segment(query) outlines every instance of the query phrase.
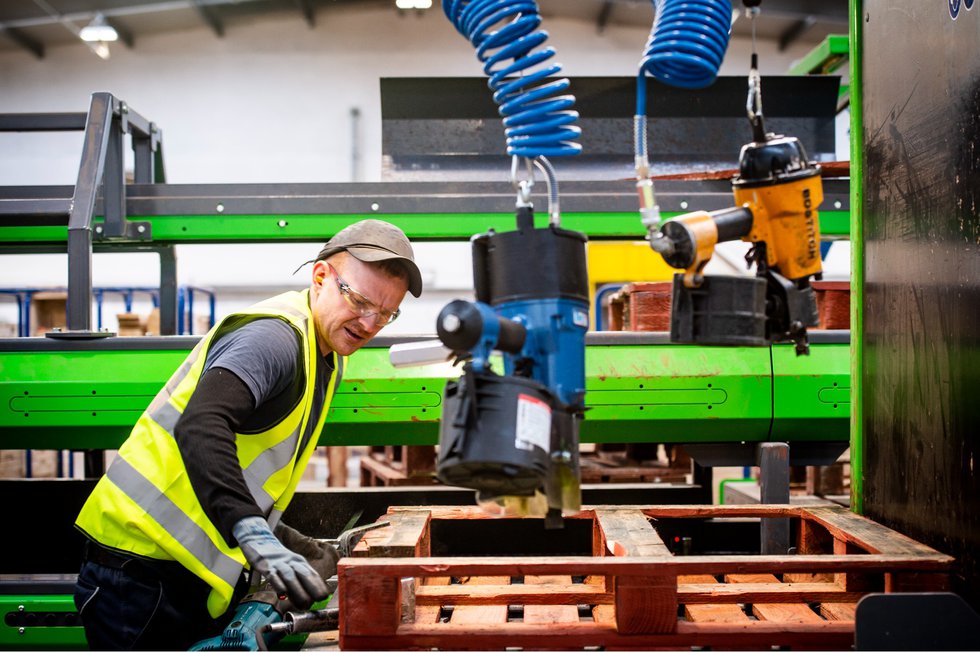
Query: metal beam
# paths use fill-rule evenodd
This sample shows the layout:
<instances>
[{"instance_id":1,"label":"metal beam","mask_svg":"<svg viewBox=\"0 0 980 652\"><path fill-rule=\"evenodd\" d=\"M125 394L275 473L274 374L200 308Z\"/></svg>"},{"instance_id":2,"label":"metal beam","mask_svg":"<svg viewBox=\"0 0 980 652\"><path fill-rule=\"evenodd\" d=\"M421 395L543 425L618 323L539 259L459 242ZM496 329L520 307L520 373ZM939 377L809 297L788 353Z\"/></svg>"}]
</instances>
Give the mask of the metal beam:
<instances>
[{"instance_id":1,"label":"metal beam","mask_svg":"<svg viewBox=\"0 0 980 652\"><path fill-rule=\"evenodd\" d=\"M202 18L215 33L219 38L224 36L224 26L208 3L203 0L193 0L193 4Z\"/></svg>"},{"instance_id":2,"label":"metal beam","mask_svg":"<svg viewBox=\"0 0 980 652\"><path fill-rule=\"evenodd\" d=\"M306 22L310 28L315 27L315 10L310 0L294 0L295 3L299 8L303 15Z\"/></svg>"},{"instance_id":3,"label":"metal beam","mask_svg":"<svg viewBox=\"0 0 980 652\"><path fill-rule=\"evenodd\" d=\"M42 44L26 35L25 33L15 28L9 27L0 27L0 32L4 33L15 43L22 48L32 53L37 59L44 59L44 48Z\"/></svg>"},{"instance_id":4,"label":"metal beam","mask_svg":"<svg viewBox=\"0 0 980 652\"><path fill-rule=\"evenodd\" d=\"M814 16L810 15L796 22L787 29L780 35L778 47L779 51L785 51L792 43L798 39L815 25L817 21Z\"/></svg>"},{"instance_id":5,"label":"metal beam","mask_svg":"<svg viewBox=\"0 0 980 652\"><path fill-rule=\"evenodd\" d=\"M4 132L13 131L25 132L42 131L48 132L53 131L79 131L84 130L87 123L87 113L76 112L72 113L20 113L0 114L0 131Z\"/></svg>"},{"instance_id":6,"label":"metal beam","mask_svg":"<svg viewBox=\"0 0 980 652\"><path fill-rule=\"evenodd\" d=\"M128 48L131 49L134 47L134 39L131 32L120 25L118 21L107 18L104 17L107 24L113 28L116 32L120 41Z\"/></svg>"}]
</instances>

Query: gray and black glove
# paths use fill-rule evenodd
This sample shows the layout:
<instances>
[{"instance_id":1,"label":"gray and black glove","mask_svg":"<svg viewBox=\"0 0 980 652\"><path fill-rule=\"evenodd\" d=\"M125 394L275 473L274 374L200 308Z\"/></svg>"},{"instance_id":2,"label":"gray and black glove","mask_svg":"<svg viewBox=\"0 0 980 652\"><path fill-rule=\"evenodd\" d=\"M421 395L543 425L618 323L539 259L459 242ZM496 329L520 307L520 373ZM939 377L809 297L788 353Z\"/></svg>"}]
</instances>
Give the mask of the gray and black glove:
<instances>
[{"instance_id":1,"label":"gray and black glove","mask_svg":"<svg viewBox=\"0 0 980 652\"><path fill-rule=\"evenodd\" d=\"M336 548L328 542L315 539L303 534L280 521L274 531L276 536L286 548L304 557L307 561L325 582L336 573L337 562L340 556Z\"/></svg>"},{"instance_id":2,"label":"gray and black glove","mask_svg":"<svg viewBox=\"0 0 980 652\"><path fill-rule=\"evenodd\" d=\"M275 536L265 519L259 516L250 516L239 520L233 528L232 532L251 568L265 576L278 594L287 596L294 606L299 609L308 609L311 604L327 597L329 592L321 576L303 556L287 549Z\"/></svg>"}]
</instances>

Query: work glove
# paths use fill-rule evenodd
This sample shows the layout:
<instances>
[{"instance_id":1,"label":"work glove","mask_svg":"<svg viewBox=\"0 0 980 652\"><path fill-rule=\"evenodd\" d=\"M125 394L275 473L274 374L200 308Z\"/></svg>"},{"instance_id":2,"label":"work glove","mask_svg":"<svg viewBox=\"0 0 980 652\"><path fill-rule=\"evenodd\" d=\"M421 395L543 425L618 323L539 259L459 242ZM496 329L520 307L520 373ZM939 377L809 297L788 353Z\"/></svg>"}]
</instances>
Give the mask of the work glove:
<instances>
[{"instance_id":1,"label":"work glove","mask_svg":"<svg viewBox=\"0 0 980 652\"><path fill-rule=\"evenodd\" d=\"M315 539L303 534L280 521L274 531L276 536L286 548L304 557L310 565L319 575L325 581L336 574L337 562L340 556L336 548L328 542Z\"/></svg>"},{"instance_id":2,"label":"work glove","mask_svg":"<svg viewBox=\"0 0 980 652\"><path fill-rule=\"evenodd\" d=\"M232 532L251 568L265 576L278 595L287 597L295 607L302 610L307 609L315 602L326 598L329 592L322 578L312 566L300 555L287 549L275 536L265 519L259 516L250 516L239 520L234 526Z\"/></svg>"}]
</instances>

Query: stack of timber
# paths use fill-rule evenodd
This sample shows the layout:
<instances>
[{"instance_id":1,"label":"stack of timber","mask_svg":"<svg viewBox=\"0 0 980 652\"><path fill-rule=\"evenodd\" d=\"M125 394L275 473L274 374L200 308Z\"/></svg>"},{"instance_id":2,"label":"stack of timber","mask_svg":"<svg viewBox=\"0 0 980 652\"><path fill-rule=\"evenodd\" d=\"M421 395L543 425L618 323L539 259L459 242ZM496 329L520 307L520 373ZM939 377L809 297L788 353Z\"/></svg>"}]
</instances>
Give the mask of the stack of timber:
<instances>
[{"instance_id":1,"label":"stack of timber","mask_svg":"<svg viewBox=\"0 0 980 652\"><path fill-rule=\"evenodd\" d=\"M868 592L946 590L953 558L837 506L742 505L710 506L590 507L570 518L591 520L592 556L528 557L431 557L433 525L439 522L491 518L477 508L445 507L391 508L385 518L392 526L368 532L351 557L339 563L340 649L578 649L595 647L649 649L699 646L770 650L774 646L847 651L853 646L855 604ZM736 555L674 556L665 544L654 525L679 519L748 518L790 518L798 555ZM444 522L437 530L447 532Z\"/></svg>"},{"instance_id":2,"label":"stack of timber","mask_svg":"<svg viewBox=\"0 0 980 652\"><path fill-rule=\"evenodd\" d=\"M625 284L621 289L610 296L606 308L606 321L608 330L647 331L670 331L672 291L672 280L661 282L636 282Z\"/></svg>"},{"instance_id":3,"label":"stack of timber","mask_svg":"<svg viewBox=\"0 0 980 652\"><path fill-rule=\"evenodd\" d=\"M368 452L361 458L361 486L368 487L391 486L428 485L435 483L435 446L403 445L401 446L371 446Z\"/></svg>"},{"instance_id":4,"label":"stack of timber","mask_svg":"<svg viewBox=\"0 0 980 652\"><path fill-rule=\"evenodd\" d=\"M595 450L583 450L580 455L580 472L581 482L587 484L659 482L668 483L687 483L691 472L689 457L665 461L655 459L640 459L632 455L630 449L637 445L623 445L606 450L597 446ZM365 487L430 485L437 482L435 475L436 448L432 446L414 445L398 446L372 446L360 461L360 485Z\"/></svg>"},{"instance_id":5,"label":"stack of timber","mask_svg":"<svg viewBox=\"0 0 980 652\"><path fill-rule=\"evenodd\" d=\"M661 445L648 443L630 444L601 444L594 444L594 450L586 450L587 444L583 445L580 457L580 475L582 484L628 483L654 482L687 484L692 470L690 457L683 451L683 447L675 445L669 446L661 459L660 453Z\"/></svg>"}]
</instances>

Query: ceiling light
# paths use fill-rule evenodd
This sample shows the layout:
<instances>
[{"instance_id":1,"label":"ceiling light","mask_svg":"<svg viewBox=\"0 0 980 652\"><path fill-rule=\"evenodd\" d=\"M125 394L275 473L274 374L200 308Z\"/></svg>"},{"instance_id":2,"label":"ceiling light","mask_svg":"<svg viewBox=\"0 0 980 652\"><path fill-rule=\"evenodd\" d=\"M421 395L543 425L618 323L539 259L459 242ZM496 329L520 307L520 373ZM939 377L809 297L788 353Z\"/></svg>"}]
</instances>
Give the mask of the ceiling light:
<instances>
[{"instance_id":1,"label":"ceiling light","mask_svg":"<svg viewBox=\"0 0 980 652\"><path fill-rule=\"evenodd\" d=\"M432 0L396 0L395 4L398 9L419 9L419 10L432 8Z\"/></svg>"},{"instance_id":2,"label":"ceiling light","mask_svg":"<svg viewBox=\"0 0 980 652\"><path fill-rule=\"evenodd\" d=\"M92 51L103 60L108 60L110 57L110 52L109 47L107 43L103 41L99 41L91 44Z\"/></svg>"},{"instance_id":3,"label":"ceiling light","mask_svg":"<svg viewBox=\"0 0 980 652\"><path fill-rule=\"evenodd\" d=\"M81 28L79 35L82 40L89 42L99 42L103 43L118 40L118 34L114 28L109 24L101 13L97 13L91 22L87 25Z\"/></svg>"}]
</instances>

